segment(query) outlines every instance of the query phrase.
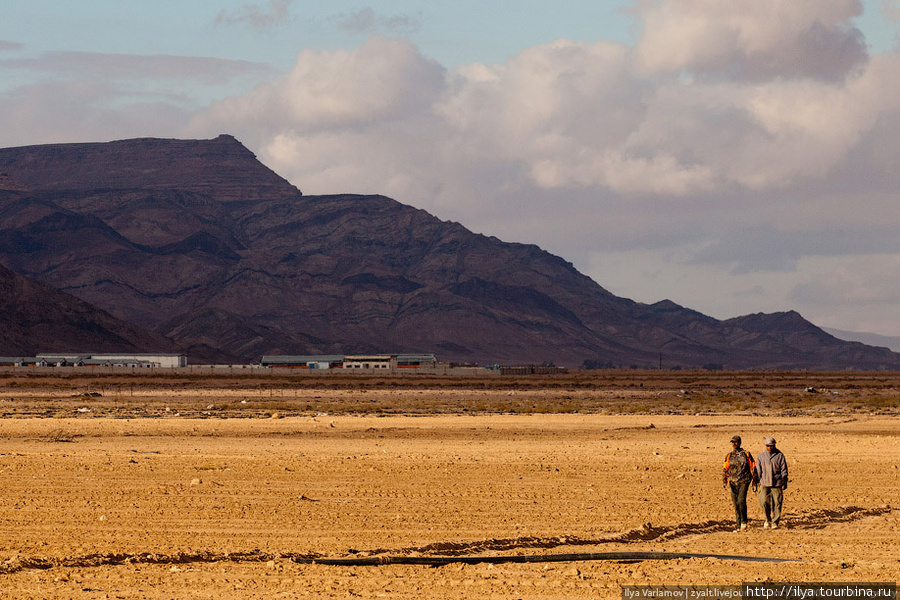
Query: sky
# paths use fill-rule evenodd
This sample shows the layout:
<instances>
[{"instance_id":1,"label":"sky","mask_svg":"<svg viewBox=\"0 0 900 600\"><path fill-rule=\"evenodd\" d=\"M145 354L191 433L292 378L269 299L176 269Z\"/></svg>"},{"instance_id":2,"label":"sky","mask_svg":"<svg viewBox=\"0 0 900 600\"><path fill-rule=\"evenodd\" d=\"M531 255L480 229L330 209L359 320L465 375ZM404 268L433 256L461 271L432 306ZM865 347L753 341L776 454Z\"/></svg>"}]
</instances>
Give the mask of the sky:
<instances>
[{"instance_id":1,"label":"sky","mask_svg":"<svg viewBox=\"0 0 900 600\"><path fill-rule=\"evenodd\" d=\"M147 137L212 138L224 132L235 136L267 165L308 194L379 193L504 241L536 244L565 259L612 293L648 304L666 299L720 319L753 313L795 310L818 326L900 336L900 0L560 0L352 1L338 0L157 0L151 3L128 0L0 0L0 147Z\"/></svg>"}]
</instances>

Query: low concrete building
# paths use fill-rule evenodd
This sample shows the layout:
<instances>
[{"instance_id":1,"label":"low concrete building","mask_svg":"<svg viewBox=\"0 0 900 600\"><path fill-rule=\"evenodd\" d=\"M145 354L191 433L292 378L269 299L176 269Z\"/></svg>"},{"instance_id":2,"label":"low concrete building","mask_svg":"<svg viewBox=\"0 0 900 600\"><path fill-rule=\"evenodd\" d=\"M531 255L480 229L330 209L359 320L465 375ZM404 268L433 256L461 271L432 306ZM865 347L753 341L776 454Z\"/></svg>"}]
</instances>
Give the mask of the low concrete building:
<instances>
[{"instance_id":1,"label":"low concrete building","mask_svg":"<svg viewBox=\"0 0 900 600\"><path fill-rule=\"evenodd\" d=\"M262 357L261 362L262 367L275 368L316 369L322 369L341 368L344 360L344 355L271 355Z\"/></svg>"},{"instance_id":2,"label":"low concrete building","mask_svg":"<svg viewBox=\"0 0 900 600\"><path fill-rule=\"evenodd\" d=\"M114 362L119 361L132 362L136 365L142 363L147 366L163 368L176 368L188 366L186 356L175 354L148 354L91 354L90 359L96 361L107 361Z\"/></svg>"},{"instance_id":3,"label":"low concrete building","mask_svg":"<svg viewBox=\"0 0 900 600\"><path fill-rule=\"evenodd\" d=\"M142 367L151 368L176 368L188 366L186 356L175 354L161 354L143 353L129 354L125 353L117 354L60 353L45 353L37 355L36 359L45 364L37 366L118 366L136 368Z\"/></svg>"},{"instance_id":4,"label":"low concrete building","mask_svg":"<svg viewBox=\"0 0 900 600\"><path fill-rule=\"evenodd\" d=\"M397 355L355 355L351 356L345 356L343 365L345 369L387 370L393 370L397 365Z\"/></svg>"},{"instance_id":5,"label":"low concrete building","mask_svg":"<svg viewBox=\"0 0 900 600\"><path fill-rule=\"evenodd\" d=\"M426 367L434 368L437 363L434 354L418 354L409 353L405 354L338 355L271 355L263 356L261 360L261 366L269 368L318 369L342 369L356 370L391 371L397 369L414 369Z\"/></svg>"}]
</instances>

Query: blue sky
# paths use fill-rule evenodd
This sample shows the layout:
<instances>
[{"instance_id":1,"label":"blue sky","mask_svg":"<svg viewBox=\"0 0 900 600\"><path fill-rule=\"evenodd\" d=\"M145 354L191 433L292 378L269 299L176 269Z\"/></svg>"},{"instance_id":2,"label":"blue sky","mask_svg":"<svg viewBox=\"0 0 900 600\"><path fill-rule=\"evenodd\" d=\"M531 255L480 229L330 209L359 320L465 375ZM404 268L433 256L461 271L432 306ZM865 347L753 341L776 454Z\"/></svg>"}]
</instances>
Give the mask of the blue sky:
<instances>
[{"instance_id":1,"label":"blue sky","mask_svg":"<svg viewBox=\"0 0 900 600\"><path fill-rule=\"evenodd\" d=\"M900 6L898 0L758 0L753 3L723 3L716 0L574 1L309 2L285 0L210 2L202 0L0 2L0 146L117 139L129 137L210 137L229 132L306 193L379 192L500 239L537 244L569 260L611 292L647 303L667 298L718 318L794 309L821 326L900 336Z\"/></svg>"},{"instance_id":2,"label":"blue sky","mask_svg":"<svg viewBox=\"0 0 900 600\"><path fill-rule=\"evenodd\" d=\"M356 46L372 33L406 36L417 44L424 54L451 68L461 62L502 62L525 47L563 37L578 39L614 38L626 41L632 20L621 8L628 8L628 2L592 2L583 0L560 3L532 0L486 2L472 0L420 2L416 1L384 1L369 4L344 0L275 2L212 2L200 0L158 0L152 3L88 0L77 2L37 0L27 3L3 1L4 21L0 26L0 36L22 43L35 52L79 50L85 52L197 55L268 62L289 69L299 49L310 48L321 50Z\"/></svg>"},{"instance_id":3,"label":"blue sky","mask_svg":"<svg viewBox=\"0 0 900 600\"><path fill-rule=\"evenodd\" d=\"M403 36L415 42L424 54L451 68L465 62L500 63L517 54L521 49L559 39L633 41L640 27L627 0L569 0L561 3L544 0L488 1L481 0L387 1L368 3L343 0L313 1L210 2L203 0L160 0L150 3L116 0L34 0L28 3L1 0L4 18L0 25L0 39L22 44L27 53L78 51L82 52L203 56L264 62L283 69L290 68L299 49L308 48L320 50L357 46L373 33ZM852 20L864 32L871 50L881 52L897 46L898 26L886 17L882 0L866 0L861 16Z\"/></svg>"}]
</instances>

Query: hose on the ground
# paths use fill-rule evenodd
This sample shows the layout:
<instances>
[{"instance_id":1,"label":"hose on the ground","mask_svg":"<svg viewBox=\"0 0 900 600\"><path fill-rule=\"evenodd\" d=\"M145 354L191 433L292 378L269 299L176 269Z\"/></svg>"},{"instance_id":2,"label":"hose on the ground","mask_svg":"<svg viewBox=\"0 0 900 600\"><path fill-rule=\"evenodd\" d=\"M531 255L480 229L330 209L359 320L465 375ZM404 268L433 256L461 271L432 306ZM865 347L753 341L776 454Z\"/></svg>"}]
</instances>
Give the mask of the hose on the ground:
<instances>
[{"instance_id":1,"label":"hose on the ground","mask_svg":"<svg viewBox=\"0 0 900 600\"><path fill-rule=\"evenodd\" d=\"M389 556L330 558L292 558L293 562L301 564L313 564L345 566L402 565L420 565L441 566L449 564L467 564L538 563L610 560L615 561L671 560L678 559L703 558L759 562L788 562L796 559L735 555L659 552L606 552L598 553L548 554L489 556Z\"/></svg>"}]
</instances>

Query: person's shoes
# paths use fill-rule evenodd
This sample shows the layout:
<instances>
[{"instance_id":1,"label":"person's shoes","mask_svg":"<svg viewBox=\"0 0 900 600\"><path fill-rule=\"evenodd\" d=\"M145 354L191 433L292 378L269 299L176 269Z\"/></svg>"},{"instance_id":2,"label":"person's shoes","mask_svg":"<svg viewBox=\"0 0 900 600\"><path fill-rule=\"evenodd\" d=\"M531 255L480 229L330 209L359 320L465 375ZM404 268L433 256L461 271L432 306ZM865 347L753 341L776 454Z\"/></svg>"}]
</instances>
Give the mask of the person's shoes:
<instances>
[{"instance_id":1,"label":"person's shoes","mask_svg":"<svg viewBox=\"0 0 900 600\"><path fill-rule=\"evenodd\" d=\"M778 529L779 527L780 526L776 523L774 522L771 524L771 528L774 529Z\"/></svg>"},{"instance_id":2,"label":"person's shoes","mask_svg":"<svg viewBox=\"0 0 900 600\"><path fill-rule=\"evenodd\" d=\"M742 522L740 526L741 531L742 530L746 530L748 526L747 522Z\"/></svg>"},{"instance_id":3,"label":"person's shoes","mask_svg":"<svg viewBox=\"0 0 900 600\"><path fill-rule=\"evenodd\" d=\"M766 521L763 526L763 528L767 528L766 529L770 528L770 524L769 521Z\"/></svg>"}]
</instances>

